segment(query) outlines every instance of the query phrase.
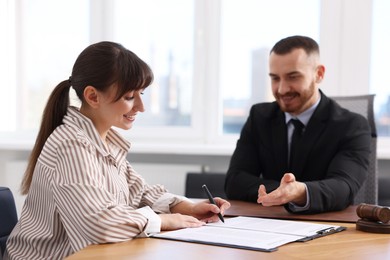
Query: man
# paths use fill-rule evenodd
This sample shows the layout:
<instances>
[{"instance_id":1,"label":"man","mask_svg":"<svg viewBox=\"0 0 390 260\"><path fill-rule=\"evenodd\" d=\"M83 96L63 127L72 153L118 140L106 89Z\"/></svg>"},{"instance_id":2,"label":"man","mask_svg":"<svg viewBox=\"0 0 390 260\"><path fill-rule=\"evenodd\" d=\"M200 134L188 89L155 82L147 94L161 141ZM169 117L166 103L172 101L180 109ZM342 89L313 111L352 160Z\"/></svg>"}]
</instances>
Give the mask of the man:
<instances>
[{"instance_id":1,"label":"man","mask_svg":"<svg viewBox=\"0 0 390 260\"><path fill-rule=\"evenodd\" d=\"M293 36L281 40L271 49L269 60L269 72L273 94L277 102L256 104L251 108L249 116L243 128L230 162L225 185L225 190L228 198L256 202L264 206L283 205L289 212L312 213L340 210L353 203L354 198L366 178L369 162L368 158L370 151L370 130L367 120L362 116L345 110L319 90L319 84L323 79L326 69L320 62L319 46L313 39L303 36ZM295 125L291 119L299 119L301 127Z\"/></svg>"}]
</instances>

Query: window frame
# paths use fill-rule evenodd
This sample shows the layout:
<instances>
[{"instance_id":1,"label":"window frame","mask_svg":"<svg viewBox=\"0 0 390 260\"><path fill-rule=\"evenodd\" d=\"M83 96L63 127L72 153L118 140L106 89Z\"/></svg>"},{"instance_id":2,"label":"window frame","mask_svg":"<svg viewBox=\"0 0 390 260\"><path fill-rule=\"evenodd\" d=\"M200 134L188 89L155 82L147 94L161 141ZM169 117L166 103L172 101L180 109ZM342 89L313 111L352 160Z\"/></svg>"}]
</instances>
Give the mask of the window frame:
<instances>
[{"instance_id":1,"label":"window frame","mask_svg":"<svg viewBox=\"0 0 390 260\"><path fill-rule=\"evenodd\" d=\"M193 105L190 127L144 127L135 125L131 131L122 131L126 138L135 143L138 150L142 152L165 152L228 155L232 153L239 134L222 134L222 100L220 96L220 90L214 86L219 86L219 54L220 32L221 0L195 0L194 42L194 76L192 101ZM320 41L322 60L327 69L325 80L320 87L329 96L336 95L363 94L370 93L370 60L372 13L373 0L321 0ZM100 0L90 0L90 41L94 42L112 38L113 24L114 9L110 1ZM390 158L390 137L378 137L378 158ZM0 139L0 146L7 147L13 142L19 147L21 142L18 133L11 133L11 138L2 133ZM16 29L15 36L15 43L20 38L22 29L18 20L23 18L19 15L21 0L16 0L15 5ZM20 46L15 44L15 62L18 67L15 73L19 77L23 77L23 67L18 56L20 52ZM25 140L25 149L29 149L34 141L30 138L36 134L27 132ZM359 62L354 62L356 53L359 53Z\"/></svg>"}]
</instances>

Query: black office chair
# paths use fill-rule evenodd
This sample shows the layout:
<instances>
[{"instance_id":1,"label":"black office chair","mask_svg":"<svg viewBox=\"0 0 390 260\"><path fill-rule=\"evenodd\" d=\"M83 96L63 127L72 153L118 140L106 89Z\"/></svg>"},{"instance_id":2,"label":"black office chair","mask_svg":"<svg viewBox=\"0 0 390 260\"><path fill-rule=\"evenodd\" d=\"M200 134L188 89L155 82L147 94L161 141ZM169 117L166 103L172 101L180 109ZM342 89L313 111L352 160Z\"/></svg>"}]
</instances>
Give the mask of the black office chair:
<instances>
[{"instance_id":1,"label":"black office chair","mask_svg":"<svg viewBox=\"0 0 390 260\"><path fill-rule=\"evenodd\" d=\"M14 198L12 193L10 189L6 187L0 187L0 258L2 258L2 255L5 251L6 242L9 235L18 221L16 208Z\"/></svg>"},{"instance_id":2,"label":"black office chair","mask_svg":"<svg viewBox=\"0 0 390 260\"><path fill-rule=\"evenodd\" d=\"M333 99L341 106L353 112L363 115L367 119L371 129L371 153L369 158L370 164L369 166L367 179L359 191L354 200L354 204L366 203L371 204L378 204L378 175L377 152L377 134L374 115L374 111L373 107L375 94L367 94L369 95L348 96L330 97Z\"/></svg>"},{"instance_id":3,"label":"black office chair","mask_svg":"<svg viewBox=\"0 0 390 260\"><path fill-rule=\"evenodd\" d=\"M207 196L202 188L202 184L206 184L208 188L214 197L220 197L226 199L226 195L224 191L224 186L226 174L224 173L211 173L207 172L203 173L197 173L191 172L186 174L185 192L185 196L189 198L207 198Z\"/></svg>"},{"instance_id":4,"label":"black office chair","mask_svg":"<svg viewBox=\"0 0 390 260\"><path fill-rule=\"evenodd\" d=\"M390 178L382 176L378 178L378 205L390 207Z\"/></svg>"}]
</instances>

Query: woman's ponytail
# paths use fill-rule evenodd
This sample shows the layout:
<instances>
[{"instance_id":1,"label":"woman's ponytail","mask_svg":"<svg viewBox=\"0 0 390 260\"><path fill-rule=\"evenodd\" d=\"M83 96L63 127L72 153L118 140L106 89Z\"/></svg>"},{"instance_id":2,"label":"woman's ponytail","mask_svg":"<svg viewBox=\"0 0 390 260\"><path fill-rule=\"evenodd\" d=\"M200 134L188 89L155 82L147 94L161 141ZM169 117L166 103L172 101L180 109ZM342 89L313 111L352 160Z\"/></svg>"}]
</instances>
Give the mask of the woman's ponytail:
<instances>
[{"instance_id":1,"label":"woman's ponytail","mask_svg":"<svg viewBox=\"0 0 390 260\"><path fill-rule=\"evenodd\" d=\"M29 159L26 171L23 178L21 186L21 194L27 194L29 190L31 183L35 166L39 156L41 152L46 141L50 135L58 126L62 124L63 119L66 114L69 103L69 93L71 85L71 77L69 80L61 81L52 92L49 98L43 113L40 129Z\"/></svg>"}]
</instances>

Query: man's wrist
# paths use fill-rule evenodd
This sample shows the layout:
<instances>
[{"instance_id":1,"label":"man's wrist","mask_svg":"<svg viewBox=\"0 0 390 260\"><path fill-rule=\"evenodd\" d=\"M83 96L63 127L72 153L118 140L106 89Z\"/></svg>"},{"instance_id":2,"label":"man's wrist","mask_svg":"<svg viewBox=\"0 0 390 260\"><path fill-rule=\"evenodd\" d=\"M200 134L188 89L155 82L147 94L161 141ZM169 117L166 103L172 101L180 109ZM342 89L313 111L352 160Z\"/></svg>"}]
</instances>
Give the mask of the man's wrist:
<instances>
[{"instance_id":1,"label":"man's wrist","mask_svg":"<svg viewBox=\"0 0 390 260\"><path fill-rule=\"evenodd\" d=\"M299 188L299 196L291 202L295 204L296 206L303 207L307 204L307 188L305 183L298 182Z\"/></svg>"}]
</instances>

